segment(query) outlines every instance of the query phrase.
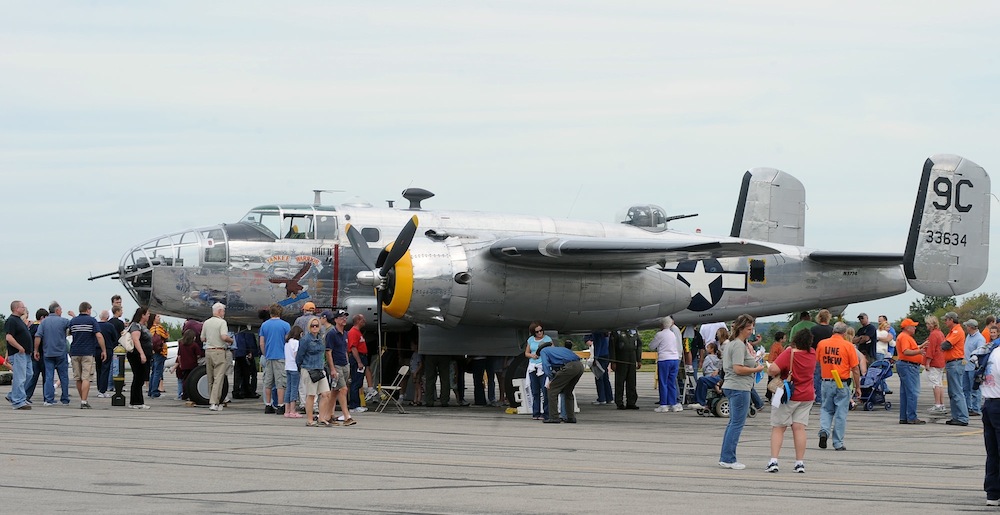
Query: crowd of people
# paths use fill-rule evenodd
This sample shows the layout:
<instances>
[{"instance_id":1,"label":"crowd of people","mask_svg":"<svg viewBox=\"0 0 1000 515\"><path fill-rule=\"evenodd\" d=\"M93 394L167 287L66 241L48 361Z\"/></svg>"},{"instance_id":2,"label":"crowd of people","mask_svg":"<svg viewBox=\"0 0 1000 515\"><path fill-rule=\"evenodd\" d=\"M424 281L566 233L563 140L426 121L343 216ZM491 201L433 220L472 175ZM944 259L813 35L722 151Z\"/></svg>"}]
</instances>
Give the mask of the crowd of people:
<instances>
[{"instance_id":1,"label":"crowd of people","mask_svg":"<svg viewBox=\"0 0 1000 515\"><path fill-rule=\"evenodd\" d=\"M982 330L974 318L962 322L954 311L924 318L929 337L918 343L914 336L920 323L907 317L895 329L883 315L876 326L864 312L858 316L858 330L821 309L814 320L806 311L788 333L778 332L768 352L757 337L754 318L743 314L731 323L706 323L684 335L668 316L648 345L657 356L658 413L683 411L684 384L694 384L691 408L704 409L710 390L728 400L729 417L721 445L719 467L737 470L746 468L737 458L737 449L751 405L759 410L765 405L754 387L764 374L769 378L766 398L771 402L771 456L764 470L779 472L779 455L787 427L792 428L796 473L804 473L807 431L813 406L819 409L818 448L845 451L848 411L861 398L867 369L887 360L899 377L899 424L925 425L918 413L921 373L926 370L934 398L928 416L947 417L945 425L968 426L970 417L982 417L987 455L985 484L988 504L1000 506L1000 387L995 378L1000 332L995 317L988 317ZM184 324L173 371L177 378L177 399L186 399L183 382L203 357L209 386L209 411L223 411L222 383L231 365L236 369L234 397L257 398L255 355L262 357L264 413L305 419L307 426L356 425L353 414L364 411L362 394L369 402L378 396L369 366L362 314L352 318L344 310L317 312L309 301L293 324L285 321L282 306L270 305L255 341L230 333L223 303L212 306L213 316L203 322L189 320ZM158 315L140 307L127 322L122 316L121 297L115 295L110 308L92 317L93 305L84 301L66 318L58 301L36 311L32 321L23 302L15 300L5 324L7 351L4 365L13 371L12 389L6 397L14 410L32 410L34 394L41 379L44 406L70 403L70 371L82 409L89 409L90 383L96 383L99 397L111 397L116 364L112 351L119 341L131 340L127 356L132 372L129 407L140 410L150 409L145 399L162 396L168 334ZM403 385L403 403L448 406L453 391L458 405L466 405L464 375L473 373L476 405L498 405L504 401L503 389L494 390L505 362L488 357L421 356L414 342L409 357L410 371ZM540 322L533 322L524 349L533 419L551 423L576 423L574 389L584 373L584 361L567 346L555 344ZM635 331L600 331L586 337L595 370L596 405L615 403L619 409L637 409L636 372L642 365L642 340ZM882 383L866 385L891 394L881 378ZM616 373L614 390L608 372ZM691 377L681 381L681 370Z\"/></svg>"}]
</instances>

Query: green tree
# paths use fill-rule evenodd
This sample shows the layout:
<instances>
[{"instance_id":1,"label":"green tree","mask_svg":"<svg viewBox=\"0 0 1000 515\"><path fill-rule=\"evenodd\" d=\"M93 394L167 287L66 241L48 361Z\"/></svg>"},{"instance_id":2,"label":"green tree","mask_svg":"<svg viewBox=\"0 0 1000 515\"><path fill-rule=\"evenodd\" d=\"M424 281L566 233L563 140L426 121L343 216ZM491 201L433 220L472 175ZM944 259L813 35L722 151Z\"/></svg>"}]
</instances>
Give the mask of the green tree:
<instances>
[{"instance_id":1,"label":"green tree","mask_svg":"<svg viewBox=\"0 0 1000 515\"><path fill-rule=\"evenodd\" d=\"M975 319L982 325L985 318L990 315L996 316L1000 311L1000 295L993 293L980 293L963 299L962 303L955 308L961 322L970 319Z\"/></svg>"}]
</instances>

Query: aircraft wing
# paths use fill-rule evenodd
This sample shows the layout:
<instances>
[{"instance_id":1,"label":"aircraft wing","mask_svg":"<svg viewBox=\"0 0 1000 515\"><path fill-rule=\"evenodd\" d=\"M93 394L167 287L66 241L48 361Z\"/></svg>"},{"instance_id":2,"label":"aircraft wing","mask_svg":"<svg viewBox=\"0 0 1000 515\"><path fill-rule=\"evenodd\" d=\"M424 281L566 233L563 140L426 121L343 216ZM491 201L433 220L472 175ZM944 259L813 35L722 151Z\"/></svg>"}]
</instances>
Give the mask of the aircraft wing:
<instances>
[{"instance_id":1,"label":"aircraft wing","mask_svg":"<svg viewBox=\"0 0 1000 515\"><path fill-rule=\"evenodd\" d=\"M734 238L694 240L688 239L622 239L586 237L524 236L499 240L491 245L490 253L496 259L524 266L605 269L639 269L654 265L688 260L778 254L778 250L767 246Z\"/></svg>"},{"instance_id":2,"label":"aircraft wing","mask_svg":"<svg viewBox=\"0 0 1000 515\"><path fill-rule=\"evenodd\" d=\"M883 267L903 264L904 257L903 253L871 253L851 252L829 251L815 251L810 253L808 257L813 261L824 264L839 266L856 267Z\"/></svg>"}]
</instances>

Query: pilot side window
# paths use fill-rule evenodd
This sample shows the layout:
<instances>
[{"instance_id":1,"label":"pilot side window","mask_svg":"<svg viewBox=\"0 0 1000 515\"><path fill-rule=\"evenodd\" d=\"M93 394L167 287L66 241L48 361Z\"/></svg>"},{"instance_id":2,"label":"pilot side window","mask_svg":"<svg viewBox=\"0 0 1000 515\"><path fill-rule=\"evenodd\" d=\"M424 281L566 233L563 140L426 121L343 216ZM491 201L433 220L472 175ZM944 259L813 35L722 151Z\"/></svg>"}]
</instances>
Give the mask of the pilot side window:
<instances>
[{"instance_id":1,"label":"pilot side window","mask_svg":"<svg viewBox=\"0 0 1000 515\"><path fill-rule=\"evenodd\" d=\"M361 228L361 233L366 242L373 243L379 241L380 236L380 232L378 228Z\"/></svg>"},{"instance_id":2,"label":"pilot side window","mask_svg":"<svg viewBox=\"0 0 1000 515\"><path fill-rule=\"evenodd\" d=\"M282 237L288 239L315 239L315 234L313 224L313 214L306 215L300 214L285 214L282 221Z\"/></svg>"},{"instance_id":3,"label":"pilot side window","mask_svg":"<svg viewBox=\"0 0 1000 515\"><path fill-rule=\"evenodd\" d=\"M320 239L331 240L337 238L338 234L337 218L332 215L320 213L317 220L317 238Z\"/></svg>"}]
</instances>

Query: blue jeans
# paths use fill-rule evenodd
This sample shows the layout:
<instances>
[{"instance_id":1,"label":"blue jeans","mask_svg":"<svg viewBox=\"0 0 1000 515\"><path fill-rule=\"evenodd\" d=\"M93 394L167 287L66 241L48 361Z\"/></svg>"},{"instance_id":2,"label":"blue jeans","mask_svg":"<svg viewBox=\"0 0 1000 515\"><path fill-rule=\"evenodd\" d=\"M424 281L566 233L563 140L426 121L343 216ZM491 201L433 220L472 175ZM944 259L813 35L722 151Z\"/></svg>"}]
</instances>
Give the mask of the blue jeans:
<instances>
[{"instance_id":1,"label":"blue jeans","mask_svg":"<svg viewBox=\"0 0 1000 515\"><path fill-rule=\"evenodd\" d=\"M160 354L153 354L153 361L150 375L148 396L152 398L158 397L160 396L159 387L163 378L164 366L166 358Z\"/></svg>"},{"instance_id":2,"label":"blue jeans","mask_svg":"<svg viewBox=\"0 0 1000 515\"><path fill-rule=\"evenodd\" d=\"M26 403L25 387L28 367L30 367L30 359L23 351L16 354L9 355L8 360L8 364L13 373L11 390L9 395L9 399L15 409L25 405Z\"/></svg>"},{"instance_id":3,"label":"blue jeans","mask_svg":"<svg viewBox=\"0 0 1000 515\"><path fill-rule=\"evenodd\" d=\"M700 364L699 357L692 351L692 356L693 380L696 384L699 377L698 373Z\"/></svg>"},{"instance_id":4,"label":"blue jeans","mask_svg":"<svg viewBox=\"0 0 1000 515\"><path fill-rule=\"evenodd\" d=\"M730 418L724 434L720 458L720 462L727 463L737 462L736 451L740 436L744 427L750 404L750 392L743 390L735 390L723 388L723 393L728 399L730 410Z\"/></svg>"},{"instance_id":5,"label":"blue jeans","mask_svg":"<svg viewBox=\"0 0 1000 515\"><path fill-rule=\"evenodd\" d=\"M661 361L657 361L659 402L660 406L672 406L677 404L678 392L677 378L679 367L679 360L665 360Z\"/></svg>"},{"instance_id":6,"label":"blue jeans","mask_svg":"<svg viewBox=\"0 0 1000 515\"><path fill-rule=\"evenodd\" d=\"M764 402L756 391L755 387L750 390L750 395L751 401L753 406L758 410L762 409L764 405Z\"/></svg>"},{"instance_id":7,"label":"blue jeans","mask_svg":"<svg viewBox=\"0 0 1000 515\"><path fill-rule=\"evenodd\" d=\"M815 403L822 403L822 384L821 365L819 360L816 361L814 376L814 385Z\"/></svg>"},{"instance_id":8,"label":"blue jeans","mask_svg":"<svg viewBox=\"0 0 1000 515\"><path fill-rule=\"evenodd\" d=\"M986 455L984 489L987 495L987 499L995 500L1000 498L1000 399L987 399L982 406L982 419L984 430L984 439Z\"/></svg>"},{"instance_id":9,"label":"blue jeans","mask_svg":"<svg viewBox=\"0 0 1000 515\"><path fill-rule=\"evenodd\" d=\"M820 415L820 434L831 435L831 424L834 449L845 446L843 441L846 430L847 414L850 406L851 388L849 384L845 382L843 388L838 388L836 382L829 380L824 380L821 388L822 396L822 401Z\"/></svg>"},{"instance_id":10,"label":"blue jeans","mask_svg":"<svg viewBox=\"0 0 1000 515\"><path fill-rule=\"evenodd\" d=\"M597 360L603 367L606 372L599 378L595 378L597 393L597 401L599 402L612 403L614 399L612 388L610 381L610 359L607 357L598 357Z\"/></svg>"},{"instance_id":11,"label":"blue jeans","mask_svg":"<svg viewBox=\"0 0 1000 515\"><path fill-rule=\"evenodd\" d=\"M26 378L25 389L26 400L31 401L36 388L39 377L42 377L43 383L44 385L44 357L37 361L32 358L31 360L29 372Z\"/></svg>"},{"instance_id":12,"label":"blue jeans","mask_svg":"<svg viewBox=\"0 0 1000 515\"><path fill-rule=\"evenodd\" d=\"M530 386L532 398L532 413L533 417L537 417L548 418L548 413L547 388L544 387L545 375L540 376L534 373L530 374Z\"/></svg>"},{"instance_id":13,"label":"blue jeans","mask_svg":"<svg viewBox=\"0 0 1000 515\"><path fill-rule=\"evenodd\" d=\"M43 358L45 370L45 378L43 384L43 394L44 402L55 403L54 378L57 372L61 385L61 397L60 401L64 404L68 404L70 401L69 393L68 362L66 353L59 356Z\"/></svg>"},{"instance_id":14,"label":"blue jeans","mask_svg":"<svg viewBox=\"0 0 1000 515\"><path fill-rule=\"evenodd\" d=\"M920 385L920 367L918 364L906 361L896 361L896 368L900 381L900 396L899 417L900 421L908 421L917 419L917 407Z\"/></svg>"},{"instance_id":15,"label":"blue jeans","mask_svg":"<svg viewBox=\"0 0 1000 515\"><path fill-rule=\"evenodd\" d=\"M965 380L963 384L963 390L967 405L967 408L970 413L975 412L980 412L981 397L981 391L977 389L973 390L972 388L975 370L965 370Z\"/></svg>"},{"instance_id":16,"label":"blue jeans","mask_svg":"<svg viewBox=\"0 0 1000 515\"><path fill-rule=\"evenodd\" d=\"M286 385L284 398L284 402L287 404L290 402L298 402L299 398L299 392L300 374L299 370L286 370Z\"/></svg>"},{"instance_id":17,"label":"blue jeans","mask_svg":"<svg viewBox=\"0 0 1000 515\"><path fill-rule=\"evenodd\" d=\"M695 393L695 402L703 406L707 405L707 394L709 389L714 387L722 379L717 375L712 376L703 376L698 378Z\"/></svg>"},{"instance_id":18,"label":"blue jeans","mask_svg":"<svg viewBox=\"0 0 1000 515\"><path fill-rule=\"evenodd\" d=\"M965 396L964 391L965 374L963 361L959 359L946 363L945 367L948 386L947 388L950 405L951 419L961 422L968 423L969 418L968 413L968 407Z\"/></svg>"}]
</instances>

